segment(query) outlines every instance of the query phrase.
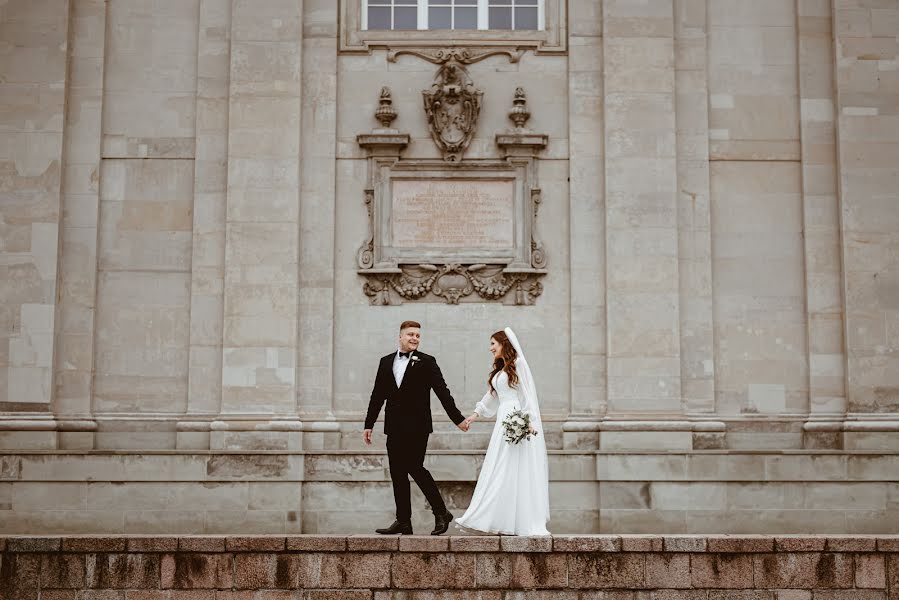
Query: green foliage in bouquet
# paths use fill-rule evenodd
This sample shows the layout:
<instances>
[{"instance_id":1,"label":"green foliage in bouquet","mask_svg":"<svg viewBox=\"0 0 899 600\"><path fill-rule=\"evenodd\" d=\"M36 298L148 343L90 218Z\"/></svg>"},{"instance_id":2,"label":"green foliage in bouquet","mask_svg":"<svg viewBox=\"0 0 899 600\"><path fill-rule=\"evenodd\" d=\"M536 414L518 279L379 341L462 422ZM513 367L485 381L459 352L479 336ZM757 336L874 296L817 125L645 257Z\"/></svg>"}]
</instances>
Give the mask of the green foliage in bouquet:
<instances>
[{"instance_id":1,"label":"green foliage in bouquet","mask_svg":"<svg viewBox=\"0 0 899 600\"><path fill-rule=\"evenodd\" d=\"M517 409L508 414L501 423L504 429L504 438L507 443L512 444L517 444L524 440L530 440L531 436L536 436L537 432L531 428L531 424L530 415Z\"/></svg>"}]
</instances>

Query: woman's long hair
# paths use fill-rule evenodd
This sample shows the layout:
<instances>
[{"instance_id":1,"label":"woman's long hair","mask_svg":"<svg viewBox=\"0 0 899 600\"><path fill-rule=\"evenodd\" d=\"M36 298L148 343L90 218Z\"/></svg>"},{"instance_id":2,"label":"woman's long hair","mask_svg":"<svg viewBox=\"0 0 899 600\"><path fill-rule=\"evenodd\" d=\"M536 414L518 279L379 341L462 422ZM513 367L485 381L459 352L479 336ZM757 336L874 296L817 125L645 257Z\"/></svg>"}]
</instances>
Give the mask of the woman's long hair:
<instances>
[{"instance_id":1,"label":"woman's long hair","mask_svg":"<svg viewBox=\"0 0 899 600\"><path fill-rule=\"evenodd\" d=\"M504 331L498 331L491 335L491 339L495 340L501 345L502 351L500 357L495 358L493 365L493 369L488 378L488 384L492 394L496 396L496 391L493 384L493 379L495 375L501 371L505 371L508 377L509 386L513 388L517 386L519 379L515 366L515 361L517 357L517 353L511 342Z\"/></svg>"}]
</instances>

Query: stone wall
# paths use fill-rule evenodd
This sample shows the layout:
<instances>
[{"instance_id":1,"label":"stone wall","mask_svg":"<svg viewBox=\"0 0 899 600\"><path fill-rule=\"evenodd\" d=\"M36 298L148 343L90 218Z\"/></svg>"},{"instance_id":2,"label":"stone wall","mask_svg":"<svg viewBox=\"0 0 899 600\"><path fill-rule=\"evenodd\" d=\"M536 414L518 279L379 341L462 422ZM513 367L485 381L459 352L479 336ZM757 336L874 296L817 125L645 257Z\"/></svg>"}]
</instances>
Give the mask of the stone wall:
<instances>
[{"instance_id":1,"label":"stone wall","mask_svg":"<svg viewBox=\"0 0 899 600\"><path fill-rule=\"evenodd\" d=\"M342 474L384 453L379 428L373 456L361 445L360 430L377 360L395 346L398 322L411 317L425 324L422 350L436 355L460 407L467 412L484 392L488 334L507 325L516 329L530 356L541 397L561 527L697 531L697 506L666 505L655 475L632 474L625 492L596 464L670 452L674 461L723 461L710 502L719 526L748 531L765 521L728 504L732 480L758 486L761 511L817 510L757 466L785 452L790 465L813 459L870 464L860 480L843 470L808 480L843 486L821 510L843 510L835 521L820 513L805 522L814 531L888 529L896 519L896 457L899 450L899 233L898 7L882 0L734 0L566 1L559 45L490 56L466 67L486 100L466 159L495 161L516 86L526 90L531 128L549 136L534 169L542 200L536 221L549 259L544 291L533 307L481 302L370 305L355 258L369 231L366 198L368 158L355 136L372 131L381 86L391 88L397 128L411 136L403 158L439 159L421 107L421 92L432 84L437 66L389 45L344 48L343 3L332 0L135 0L7 0L0 5L0 445L11 464L45 451L50 462L73 460L84 468L67 483L116 482L118 475L88 453L123 452L136 464L152 465L156 454L229 460L243 452L293 456L312 465L322 455ZM435 402L435 467L462 484L458 508L465 505L491 425L481 422L469 435L453 430ZM26 471L0 480L0 531L21 531L23 522L51 532L72 499L64 492L48 506L29 504L19 489L43 481ZM343 515L331 523L313 508L279 504L270 520L213 494L215 509L244 515L247 530L322 531L352 527ZM342 496L341 478L304 490L327 503ZM166 527L203 531L194 514L178 519L158 508ZM864 481L871 510L857 508L853 486ZM390 499L377 487L374 514L390 514ZM139 503L115 514L118 533ZM208 483L200 470L188 485L198 490ZM565 464L588 465L574 477ZM434 47L466 41L431 39ZM564 504L577 489L578 507Z\"/></svg>"},{"instance_id":2,"label":"stone wall","mask_svg":"<svg viewBox=\"0 0 899 600\"><path fill-rule=\"evenodd\" d=\"M492 537L342 536L299 536L291 537L201 537L11 538L0 541L0 594L17 600L102 598L106 600L250 600L271 598L320 600L334 598L386 600L390 598L510 598L527 597L632 599L637 597L702 599L745 598L772 600L832 598L863 600L894 598L899 582L899 540L886 537L739 537L561 536L538 538Z\"/></svg>"}]
</instances>

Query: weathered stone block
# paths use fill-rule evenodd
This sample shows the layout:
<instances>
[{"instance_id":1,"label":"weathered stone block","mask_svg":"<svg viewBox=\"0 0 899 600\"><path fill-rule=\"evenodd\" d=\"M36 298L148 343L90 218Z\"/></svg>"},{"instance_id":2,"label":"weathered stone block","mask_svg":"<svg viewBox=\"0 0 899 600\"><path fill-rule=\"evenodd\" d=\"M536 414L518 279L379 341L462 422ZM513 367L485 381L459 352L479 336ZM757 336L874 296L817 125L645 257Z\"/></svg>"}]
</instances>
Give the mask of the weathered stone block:
<instances>
[{"instance_id":1,"label":"weathered stone block","mask_svg":"<svg viewBox=\"0 0 899 600\"><path fill-rule=\"evenodd\" d=\"M346 542L348 551L362 551L366 552L377 551L397 551L399 548L399 536L365 535L348 536Z\"/></svg>"},{"instance_id":2,"label":"weathered stone block","mask_svg":"<svg viewBox=\"0 0 899 600\"><path fill-rule=\"evenodd\" d=\"M83 587L85 582L85 556L77 554L46 554L41 556L41 588L55 588L78 589Z\"/></svg>"},{"instance_id":3,"label":"weathered stone block","mask_svg":"<svg viewBox=\"0 0 899 600\"><path fill-rule=\"evenodd\" d=\"M391 571L392 564L390 554L383 552L369 553L358 552L349 554L326 553L320 556L320 575L311 570L307 572L308 564L300 574L299 584L304 587L310 587L305 581L314 581L320 577L318 587L327 588L365 588L369 589L386 588L391 586Z\"/></svg>"},{"instance_id":4,"label":"weathered stone block","mask_svg":"<svg viewBox=\"0 0 899 600\"><path fill-rule=\"evenodd\" d=\"M449 538L450 540L450 550L453 552L498 552L500 549L500 537L496 536L453 536Z\"/></svg>"},{"instance_id":5,"label":"weathered stone block","mask_svg":"<svg viewBox=\"0 0 899 600\"><path fill-rule=\"evenodd\" d=\"M189 552L222 552L225 550L226 538L223 536L216 537L196 536L186 536L177 538L178 550Z\"/></svg>"},{"instance_id":6,"label":"weathered stone block","mask_svg":"<svg viewBox=\"0 0 899 600\"><path fill-rule=\"evenodd\" d=\"M402 553L395 556L391 565L392 585L398 588L415 589L427 588L436 589L463 589L475 587L475 554L439 554L417 553Z\"/></svg>"},{"instance_id":7,"label":"weathered stone block","mask_svg":"<svg viewBox=\"0 0 899 600\"><path fill-rule=\"evenodd\" d=\"M866 554L857 554L855 557L855 587L860 588L865 588L882 589L886 587L886 560L884 555Z\"/></svg>"},{"instance_id":8,"label":"weathered stone block","mask_svg":"<svg viewBox=\"0 0 899 600\"><path fill-rule=\"evenodd\" d=\"M638 589L644 587L644 579L645 557L641 554L603 555L594 554L569 554L569 586L575 588L623 588Z\"/></svg>"},{"instance_id":9,"label":"weathered stone block","mask_svg":"<svg viewBox=\"0 0 899 600\"><path fill-rule=\"evenodd\" d=\"M275 554L239 553L234 556L234 589L296 588L301 565L301 560L298 555L284 554ZM343 587L338 585L334 587Z\"/></svg>"},{"instance_id":10,"label":"weathered stone block","mask_svg":"<svg viewBox=\"0 0 899 600\"><path fill-rule=\"evenodd\" d=\"M753 588L753 560L752 555L744 554L691 554L691 581L693 587L704 588L723 588L727 589L738 588Z\"/></svg>"},{"instance_id":11,"label":"weathered stone block","mask_svg":"<svg viewBox=\"0 0 899 600\"><path fill-rule=\"evenodd\" d=\"M493 554L478 554L476 558L476 587L508 589L508 588L565 588L568 584L568 568L567 557L563 554L521 554L515 555Z\"/></svg>"},{"instance_id":12,"label":"weathered stone block","mask_svg":"<svg viewBox=\"0 0 899 600\"><path fill-rule=\"evenodd\" d=\"M826 550L832 552L859 552L874 551L876 548L876 540L874 536L869 537L827 537Z\"/></svg>"},{"instance_id":13,"label":"weathered stone block","mask_svg":"<svg viewBox=\"0 0 899 600\"><path fill-rule=\"evenodd\" d=\"M785 554L759 554L753 556L753 580L756 588L803 588L807 589L820 588L847 588L852 587L853 580L852 555L837 553L815 553Z\"/></svg>"},{"instance_id":14,"label":"weathered stone block","mask_svg":"<svg viewBox=\"0 0 899 600\"><path fill-rule=\"evenodd\" d=\"M233 556L229 554L176 553L164 555L161 564L161 584L163 588L188 589L209 589L228 588L232 586Z\"/></svg>"},{"instance_id":15,"label":"weathered stone block","mask_svg":"<svg viewBox=\"0 0 899 600\"><path fill-rule=\"evenodd\" d=\"M7 547L9 552L47 552L58 551L61 547L61 538L24 537L8 538Z\"/></svg>"},{"instance_id":16,"label":"weathered stone block","mask_svg":"<svg viewBox=\"0 0 899 600\"><path fill-rule=\"evenodd\" d=\"M622 541L620 536L600 535L587 536L581 535L558 535L552 537L553 545L553 551L558 552L615 552L622 550Z\"/></svg>"},{"instance_id":17,"label":"weathered stone block","mask_svg":"<svg viewBox=\"0 0 899 600\"><path fill-rule=\"evenodd\" d=\"M818 536L790 536L788 537L775 537L775 549L779 552L819 552L824 550L826 545L826 538Z\"/></svg>"},{"instance_id":18,"label":"weathered stone block","mask_svg":"<svg viewBox=\"0 0 899 600\"><path fill-rule=\"evenodd\" d=\"M767 536L726 536L722 537L710 536L707 539L708 552L720 553L753 552L772 552L774 549L774 538Z\"/></svg>"},{"instance_id":19,"label":"weathered stone block","mask_svg":"<svg viewBox=\"0 0 899 600\"><path fill-rule=\"evenodd\" d=\"M74 537L62 539L62 547L63 551L72 552L125 552L128 540L121 537L116 538L112 537Z\"/></svg>"},{"instance_id":20,"label":"weathered stone block","mask_svg":"<svg viewBox=\"0 0 899 600\"><path fill-rule=\"evenodd\" d=\"M646 587L651 588L691 588L690 565L690 556L682 553L666 553L660 554L652 553L646 555L646 565L645 569Z\"/></svg>"},{"instance_id":21,"label":"weathered stone block","mask_svg":"<svg viewBox=\"0 0 899 600\"><path fill-rule=\"evenodd\" d=\"M227 550L236 552L241 551L263 552L266 551L280 551L286 548L285 537L257 536L238 537L228 536L225 541Z\"/></svg>"},{"instance_id":22,"label":"weathered stone block","mask_svg":"<svg viewBox=\"0 0 899 600\"><path fill-rule=\"evenodd\" d=\"M639 536L629 535L621 535L621 550L624 552L661 552L664 548L664 540L662 536L643 535Z\"/></svg>"},{"instance_id":23,"label":"weathered stone block","mask_svg":"<svg viewBox=\"0 0 899 600\"><path fill-rule=\"evenodd\" d=\"M160 556L152 554L123 554L111 553L109 554L88 554L86 561L86 583L88 588L134 589L160 588Z\"/></svg>"},{"instance_id":24,"label":"weathered stone block","mask_svg":"<svg viewBox=\"0 0 899 600\"><path fill-rule=\"evenodd\" d=\"M706 550L707 539L703 536L664 536L664 550L667 552L702 552Z\"/></svg>"},{"instance_id":25,"label":"weathered stone block","mask_svg":"<svg viewBox=\"0 0 899 600\"><path fill-rule=\"evenodd\" d=\"M553 539L549 536L530 537L526 536L503 536L499 538L502 552L521 552L525 553L544 552L552 552Z\"/></svg>"},{"instance_id":26,"label":"weathered stone block","mask_svg":"<svg viewBox=\"0 0 899 600\"><path fill-rule=\"evenodd\" d=\"M347 550L346 536L322 535L299 535L287 537L287 551L293 551L316 552L341 552Z\"/></svg>"},{"instance_id":27,"label":"weathered stone block","mask_svg":"<svg viewBox=\"0 0 899 600\"><path fill-rule=\"evenodd\" d=\"M179 538L175 537L127 537L127 549L131 552L173 552L178 550L179 542Z\"/></svg>"},{"instance_id":28,"label":"weathered stone block","mask_svg":"<svg viewBox=\"0 0 899 600\"><path fill-rule=\"evenodd\" d=\"M449 549L449 544L450 538L442 536L400 536L399 541L399 551L404 552L447 552Z\"/></svg>"}]
</instances>

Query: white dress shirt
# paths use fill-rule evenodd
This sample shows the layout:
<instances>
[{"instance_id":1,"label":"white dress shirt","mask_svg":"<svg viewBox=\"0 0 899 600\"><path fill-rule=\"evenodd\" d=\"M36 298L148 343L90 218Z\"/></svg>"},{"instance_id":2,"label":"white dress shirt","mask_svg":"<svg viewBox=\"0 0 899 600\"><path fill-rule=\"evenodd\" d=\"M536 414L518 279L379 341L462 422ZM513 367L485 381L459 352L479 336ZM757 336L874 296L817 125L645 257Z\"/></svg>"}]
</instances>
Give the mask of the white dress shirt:
<instances>
[{"instance_id":1,"label":"white dress shirt","mask_svg":"<svg viewBox=\"0 0 899 600\"><path fill-rule=\"evenodd\" d=\"M400 356L400 350L398 350L393 361L393 373L395 377L397 388L401 386L404 375L410 361L411 355L411 350L409 356L403 357Z\"/></svg>"}]
</instances>

